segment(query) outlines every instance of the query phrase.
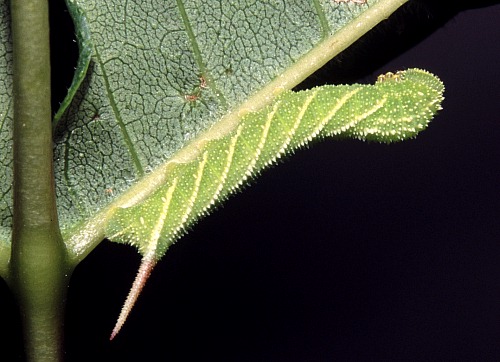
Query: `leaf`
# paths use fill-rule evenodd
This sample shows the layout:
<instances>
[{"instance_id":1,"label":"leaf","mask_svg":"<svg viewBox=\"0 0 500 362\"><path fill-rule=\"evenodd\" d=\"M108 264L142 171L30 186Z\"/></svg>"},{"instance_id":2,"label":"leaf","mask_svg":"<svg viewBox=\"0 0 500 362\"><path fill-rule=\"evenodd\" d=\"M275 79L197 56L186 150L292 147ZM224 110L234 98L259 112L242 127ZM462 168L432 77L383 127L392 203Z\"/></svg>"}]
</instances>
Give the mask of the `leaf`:
<instances>
[{"instance_id":1,"label":"leaf","mask_svg":"<svg viewBox=\"0 0 500 362\"><path fill-rule=\"evenodd\" d=\"M87 1L76 0L71 2L86 20L93 48L87 76L56 129L55 169L60 221L72 262L77 263L105 237L105 228L112 211L117 207L134 204L146 198L165 182L163 170L168 160L205 131L223 119L236 125L244 114L262 108L284 91L293 87L401 5L405 0L371 1L367 4L337 3L331 1L257 2L248 5L243 1L214 3L193 1L106 2L101 0Z\"/></svg>"},{"instance_id":2,"label":"leaf","mask_svg":"<svg viewBox=\"0 0 500 362\"><path fill-rule=\"evenodd\" d=\"M143 2L109 2L101 0L67 0L69 10L74 20L80 49L80 56L73 82L55 117L55 172L60 223L66 239L70 259L74 265L91 251L103 238L108 212L128 200L124 193L134 191L144 198L158 186L149 176L192 139L223 117L236 121L246 112L258 110L286 89L290 89L402 5L406 0L370 1L366 4L339 4L331 1L267 2L253 2L250 7L243 1L215 5L205 2L189 1L172 3L155 0ZM7 266L12 219L11 75L10 22L8 2L3 1L0 10L1 35L3 47L1 65L3 102L0 155L5 171L0 183L0 269Z\"/></svg>"},{"instance_id":3,"label":"leaf","mask_svg":"<svg viewBox=\"0 0 500 362\"><path fill-rule=\"evenodd\" d=\"M385 142L399 141L414 136L426 127L428 122L439 109L443 98L444 87L440 80L428 72L412 69L404 72L390 73L380 76L375 85L325 86L301 92L287 92L280 96L276 102L258 112L247 114L236 128L211 131L189 146L192 158L185 160L174 157L169 161L168 180L153 195L138 205L118 209L111 219L107 234L111 240L136 246L144 257L136 279L123 308L111 338L118 333L156 262L162 257L170 245L174 242L198 219L236 190L250 178L256 176L266 167L281 157L317 138L332 137L348 137Z\"/></svg>"}]
</instances>

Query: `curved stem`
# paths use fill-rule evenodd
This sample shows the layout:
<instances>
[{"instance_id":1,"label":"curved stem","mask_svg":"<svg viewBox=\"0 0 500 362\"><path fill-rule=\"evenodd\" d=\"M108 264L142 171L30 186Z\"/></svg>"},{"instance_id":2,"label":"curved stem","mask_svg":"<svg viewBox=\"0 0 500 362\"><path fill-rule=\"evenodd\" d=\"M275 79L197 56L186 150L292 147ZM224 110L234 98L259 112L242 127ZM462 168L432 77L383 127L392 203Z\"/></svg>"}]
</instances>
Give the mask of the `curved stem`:
<instances>
[{"instance_id":1,"label":"curved stem","mask_svg":"<svg viewBox=\"0 0 500 362\"><path fill-rule=\"evenodd\" d=\"M64 304L69 274L66 261L66 252L58 226L53 171L50 76L50 58L48 0L17 0L11 2L14 86L13 92L14 108L14 201L12 251L8 281L18 300L23 324L26 355L28 361L62 361L62 319L64 315Z\"/></svg>"}]
</instances>

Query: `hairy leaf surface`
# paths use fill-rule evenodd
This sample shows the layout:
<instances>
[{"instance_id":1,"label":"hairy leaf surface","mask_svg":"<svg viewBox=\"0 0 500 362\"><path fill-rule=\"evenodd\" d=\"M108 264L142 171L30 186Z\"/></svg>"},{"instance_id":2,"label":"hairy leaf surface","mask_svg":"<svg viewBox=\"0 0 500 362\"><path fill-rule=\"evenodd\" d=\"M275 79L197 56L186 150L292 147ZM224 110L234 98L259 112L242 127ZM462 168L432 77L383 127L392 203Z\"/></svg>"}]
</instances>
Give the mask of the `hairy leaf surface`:
<instances>
[{"instance_id":1,"label":"hairy leaf surface","mask_svg":"<svg viewBox=\"0 0 500 362\"><path fill-rule=\"evenodd\" d=\"M168 161L194 139L224 118L236 125L244 114L262 108L285 90L290 89L402 4L404 0L369 1L365 4L337 3L330 1L256 1L218 2L182 1L170 2L151 0L138 2L134 1L73 0L70 5L77 8L88 30L92 51L88 74L56 129L56 179L59 213L71 253L80 258L103 238L108 212L115 207L141 200L165 181L155 177ZM93 218L97 210L101 214Z\"/></svg>"}]
</instances>

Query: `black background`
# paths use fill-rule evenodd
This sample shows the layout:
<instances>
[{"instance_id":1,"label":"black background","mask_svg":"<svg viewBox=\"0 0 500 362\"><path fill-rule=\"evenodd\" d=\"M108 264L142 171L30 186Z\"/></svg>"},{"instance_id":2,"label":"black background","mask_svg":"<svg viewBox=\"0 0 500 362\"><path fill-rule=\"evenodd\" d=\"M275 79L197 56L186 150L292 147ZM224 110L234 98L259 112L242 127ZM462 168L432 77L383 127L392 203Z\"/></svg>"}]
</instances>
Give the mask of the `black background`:
<instances>
[{"instance_id":1,"label":"black background","mask_svg":"<svg viewBox=\"0 0 500 362\"><path fill-rule=\"evenodd\" d=\"M309 79L304 87L327 83L373 82L378 74L413 67L424 68L438 75L446 85L444 109L417 139L389 146L351 141L318 143L264 173L259 179L202 222L169 251L156 268L122 332L111 343L107 340L141 259L133 248L104 242L75 270L69 292L66 329L67 361L109 360L132 361L359 361L500 360L500 167L500 67L500 6L494 2L476 2L472 5L411 1L394 16ZM54 54L54 101L57 105L72 75L64 77L64 64L71 49L72 33L53 32ZM2 353L19 345L19 330L13 302L2 284L2 321L1 326ZM68 21L57 1L52 14L55 27Z\"/></svg>"}]
</instances>

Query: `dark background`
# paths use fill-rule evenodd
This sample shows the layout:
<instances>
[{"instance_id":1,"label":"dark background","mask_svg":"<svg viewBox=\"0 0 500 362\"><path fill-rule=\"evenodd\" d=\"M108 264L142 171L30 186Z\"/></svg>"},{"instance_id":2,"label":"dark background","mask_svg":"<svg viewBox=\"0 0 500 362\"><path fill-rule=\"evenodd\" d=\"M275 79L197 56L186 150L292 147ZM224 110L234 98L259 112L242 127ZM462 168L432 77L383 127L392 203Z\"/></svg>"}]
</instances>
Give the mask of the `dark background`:
<instances>
[{"instance_id":1,"label":"dark background","mask_svg":"<svg viewBox=\"0 0 500 362\"><path fill-rule=\"evenodd\" d=\"M413 67L424 68L438 75L446 85L444 109L417 139L389 146L351 141L319 143L264 173L256 182L203 221L169 251L156 268L122 332L112 343L107 340L141 259L133 248L104 242L75 270L69 292L67 315L67 360L172 361L494 361L500 360L500 144L500 6L493 1L446 4L411 0L404 8L308 80L306 86L328 83L373 82L380 73ZM54 46L55 82L54 102L59 102L69 82L63 75L62 67L71 46L72 34L55 33ZM19 345L14 306L2 284L2 319L9 307L12 313L1 325L2 350ZM62 9L52 11L55 25L68 21Z\"/></svg>"}]
</instances>

